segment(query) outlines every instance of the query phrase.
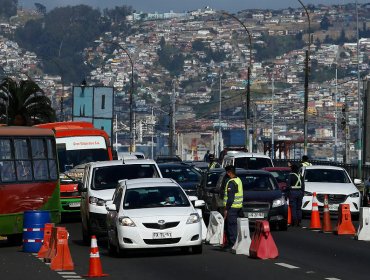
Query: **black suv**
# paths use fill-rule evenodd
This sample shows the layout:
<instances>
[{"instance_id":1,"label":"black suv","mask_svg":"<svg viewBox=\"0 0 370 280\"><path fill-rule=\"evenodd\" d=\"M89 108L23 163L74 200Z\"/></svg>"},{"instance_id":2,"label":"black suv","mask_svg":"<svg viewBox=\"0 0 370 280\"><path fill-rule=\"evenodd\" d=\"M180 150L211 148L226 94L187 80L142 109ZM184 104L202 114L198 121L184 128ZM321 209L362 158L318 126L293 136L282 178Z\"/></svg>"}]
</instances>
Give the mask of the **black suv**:
<instances>
[{"instance_id":1,"label":"black suv","mask_svg":"<svg viewBox=\"0 0 370 280\"><path fill-rule=\"evenodd\" d=\"M243 184L244 195L243 204L243 212L245 217L249 218L250 221L261 220L267 220L281 230L287 230L287 223L288 207L285 198L285 194L280 190L277 182L271 173L261 170L254 170L236 169L236 174L241 180ZM207 204L203 212L206 221L210 211L218 211L223 214L223 202L224 192L228 177L224 169L220 168L208 171L204 175L203 180L198 192L199 199L204 200ZM214 183L217 178L217 184Z\"/></svg>"}]
</instances>

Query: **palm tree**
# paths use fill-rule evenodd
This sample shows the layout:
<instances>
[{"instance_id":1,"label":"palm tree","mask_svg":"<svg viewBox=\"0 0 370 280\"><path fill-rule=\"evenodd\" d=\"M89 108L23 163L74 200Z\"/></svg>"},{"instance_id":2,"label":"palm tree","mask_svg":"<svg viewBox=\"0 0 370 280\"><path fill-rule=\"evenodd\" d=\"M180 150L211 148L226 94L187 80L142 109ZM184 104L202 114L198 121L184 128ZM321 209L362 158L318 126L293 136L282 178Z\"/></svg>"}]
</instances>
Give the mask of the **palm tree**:
<instances>
[{"instance_id":1,"label":"palm tree","mask_svg":"<svg viewBox=\"0 0 370 280\"><path fill-rule=\"evenodd\" d=\"M9 77L5 77L0 84L0 122L10 125L22 125L31 126L31 125L49 122L54 122L56 118L55 110L51 106L51 102L42 89L32 80L21 80L19 83Z\"/></svg>"}]
</instances>

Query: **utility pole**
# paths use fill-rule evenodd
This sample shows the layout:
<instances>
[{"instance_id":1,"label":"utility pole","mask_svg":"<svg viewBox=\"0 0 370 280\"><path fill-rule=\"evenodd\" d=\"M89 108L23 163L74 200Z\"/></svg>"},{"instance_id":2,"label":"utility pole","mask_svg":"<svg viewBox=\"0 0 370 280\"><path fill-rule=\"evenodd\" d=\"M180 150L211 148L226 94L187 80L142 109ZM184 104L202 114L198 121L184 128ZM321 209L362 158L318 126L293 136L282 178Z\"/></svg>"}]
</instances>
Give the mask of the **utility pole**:
<instances>
[{"instance_id":1,"label":"utility pole","mask_svg":"<svg viewBox=\"0 0 370 280\"><path fill-rule=\"evenodd\" d=\"M338 137L338 114L337 107L338 101L337 103L338 95L338 85L337 81L338 77L337 72L337 66L336 64L336 69L335 73L336 77L335 84L335 92L334 96L335 102L334 100L335 112L335 136L334 153L334 161L337 162L337 155Z\"/></svg>"},{"instance_id":2,"label":"utility pole","mask_svg":"<svg viewBox=\"0 0 370 280\"><path fill-rule=\"evenodd\" d=\"M173 80L173 93L171 97L170 116L169 135L169 148L170 156L174 156L175 154L175 112L176 92L176 80Z\"/></svg>"},{"instance_id":3,"label":"utility pole","mask_svg":"<svg viewBox=\"0 0 370 280\"><path fill-rule=\"evenodd\" d=\"M308 135L308 97L309 91L308 87L309 81L308 82L309 76L309 68L311 37L311 23L309 14L307 9L301 0L297 0L302 6L305 11L308 21L308 44L307 49L305 53L305 71L304 92L304 154L307 155L307 147L308 143L307 139Z\"/></svg>"},{"instance_id":4,"label":"utility pole","mask_svg":"<svg viewBox=\"0 0 370 280\"><path fill-rule=\"evenodd\" d=\"M222 72L220 67L219 76L219 119L218 136L218 147L217 156L218 158L221 152L221 138L222 132L221 125L221 121L222 103Z\"/></svg>"},{"instance_id":5,"label":"utility pole","mask_svg":"<svg viewBox=\"0 0 370 280\"><path fill-rule=\"evenodd\" d=\"M275 97L274 80L274 74L272 74L272 108L271 106L272 114L272 124L271 141L271 159L273 160L275 157L274 138L274 101Z\"/></svg>"},{"instance_id":6,"label":"utility pole","mask_svg":"<svg viewBox=\"0 0 370 280\"><path fill-rule=\"evenodd\" d=\"M357 45L357 82L358 104L358 144L358 169L357 178L362 179L362 100L360 88L360 79L359 54L360 50L359 43L359 32L358 11L358 1L356 0L356 23Z\"/></svg>"}]
</instances>

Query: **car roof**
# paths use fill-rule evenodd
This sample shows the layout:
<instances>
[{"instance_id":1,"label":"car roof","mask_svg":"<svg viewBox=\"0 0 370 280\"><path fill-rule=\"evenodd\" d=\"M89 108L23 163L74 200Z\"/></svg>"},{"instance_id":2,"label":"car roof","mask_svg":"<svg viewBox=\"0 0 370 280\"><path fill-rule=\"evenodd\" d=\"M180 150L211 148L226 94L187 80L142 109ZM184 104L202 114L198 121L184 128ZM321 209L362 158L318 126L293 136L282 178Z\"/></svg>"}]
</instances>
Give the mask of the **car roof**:
<instances>
[{"instance_id":1,"label":"car roof","mask_svg":"<svg viewBox=\"0 0 370 280\"><path fill-rule=\"evenodd\" d=\"M165 162L161 163L157 163L158 167L162 168L171 167L176 167L174 168L178 167L191 168L195 168L191 165L183 162Z\"/></svg>"},{"instance_id":2,"label":"car roof","mask_svg":"<svg viewBox=\"0 0 370 280\"><path fill-rule=\"evenodd\" d=\"M266 155L259 153L255 153L239 152L235 152L229 153L229 151L227 155L225 155L225 159L227 157L233 157L237 158L242 157L253 157L266 158L270 159L270 157Z\"/></svg>"},{"instance_id":3,"label":"car roof","mask_svg":"<svg viewBox=\"0 0 370 280\"><path fill-rule=\"evenodd\" d=\"M272 176L270 172L268 171L263 170L259 169L258 170L248 169L237 168L236 171L236 175L241 174L248 174L246 175L252 174L250 175L255 174L261 174L270 175Z\"/></svg>"},{"instance_id":4,"label":"car roof","mask_svg":"<svg viewBox=\"0 0 370 280\"><path fill-rule=\"evenodd\" d=\"M323 169L340 170L346 170L343 168L338 166L324 165L313 165L309 166L305 166L304 169L308 170Z\"/></svg>"},{"instance_id":5,"label":"car roof","mask_svg":"<svg viewBox=\"0 0 370 280\"><path fill-rule=\"evenodd\" d=\"M146 164L155 164L157 163L153 160L149 159L132 159L124 161L120 160L102 161L88 163L94 168L97 167L102 167L120 165L125 165Z\"/></svg>"},{"instance_id":6,"label":"car roof","mask_svg":"<svg viewBox=\"0 0 370 280\"><path fill-rule=\"evenodd\" d=\"M125 186L124 185L129 189L141 187L148 187L169 186L175 186L180 187L178 183L174 180L169 178L138 178L140 179L121 180L118 182L120 187L121 186Z\"/></svg>"}]
</instances>

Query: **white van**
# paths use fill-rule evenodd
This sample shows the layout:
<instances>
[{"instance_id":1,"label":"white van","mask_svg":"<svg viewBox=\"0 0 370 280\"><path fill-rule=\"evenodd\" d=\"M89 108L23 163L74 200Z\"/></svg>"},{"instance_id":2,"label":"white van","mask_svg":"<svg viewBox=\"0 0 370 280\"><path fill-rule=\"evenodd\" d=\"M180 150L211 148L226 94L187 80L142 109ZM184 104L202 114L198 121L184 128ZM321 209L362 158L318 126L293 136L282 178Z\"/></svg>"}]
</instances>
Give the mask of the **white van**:
<instances>
[{"instance_id":1,"label":"white van","mask_svg":"<svg viewBox=\"0 0 370 280\"><path fill-rule=\"evenodd\" d=\"M88 163L85 167L83 181L79 185L79 191L81 194L81 202L80 206L82 225L82 233L84 243L89 244L91 235L96 235L97 237L106 236L107 232L106 223L106 217L107 211L105 207L105 203L112 200L113 194L120 180L126 179L149 178L163 178L160 170L154 160L144 159L133 159L125 161L119 160L95 162Z\"/></svg>"},{"instance_id":2,"label":"white van","mask_svg":"<svg viewBox=\"0 0 370 280\"><path fill-rule=\"evenodd\" d=\"M227 155L224 156L222 163L222 167L225 167L229 165L233 165L237 168L252 169L261 169L267 167L272 167L274 166L272 161L270 157L266 155L258 153L237 152L235 151L229 151L228 150Z\"/></svg>"}]
</instances>

